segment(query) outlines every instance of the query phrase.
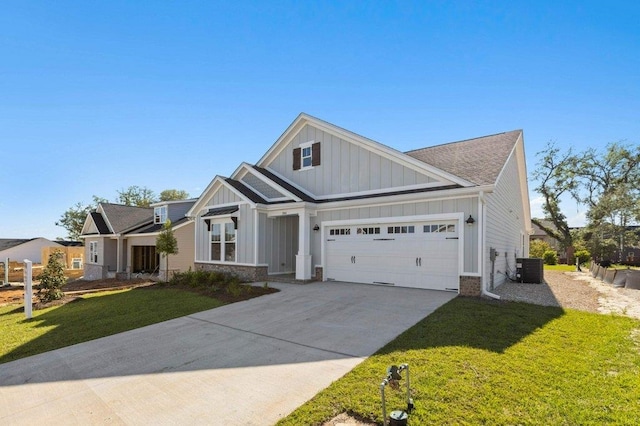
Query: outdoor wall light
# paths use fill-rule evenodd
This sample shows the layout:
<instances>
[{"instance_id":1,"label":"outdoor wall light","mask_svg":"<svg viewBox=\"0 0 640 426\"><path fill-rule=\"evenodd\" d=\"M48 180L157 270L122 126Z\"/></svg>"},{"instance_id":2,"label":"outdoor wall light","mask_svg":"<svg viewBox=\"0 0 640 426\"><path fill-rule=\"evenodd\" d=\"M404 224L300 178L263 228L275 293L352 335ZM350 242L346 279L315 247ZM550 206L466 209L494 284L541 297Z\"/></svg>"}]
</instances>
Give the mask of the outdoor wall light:
<instances>
[{"instance_id":1,"label":"outdoor wall light","mask_svg":"<svg viewBox=\"0 0 640 426\"><path fill-rule=\"evenodd\" d=\"M466 220L467 225L473 225L475 223L475 219L471 216L471 213L468 218Z\"/></svg>"},{"instance_id":2,"label":"outdoor wall light","mask_svg":"<svg viewBox=\"0 0 640 426\"><path fill-rule=\"evenodd\" d=\"M318 224L315 224L315 226L313 228L314 231L317 232L318 232L320 228Z\"/></svg>"}]
</instances>

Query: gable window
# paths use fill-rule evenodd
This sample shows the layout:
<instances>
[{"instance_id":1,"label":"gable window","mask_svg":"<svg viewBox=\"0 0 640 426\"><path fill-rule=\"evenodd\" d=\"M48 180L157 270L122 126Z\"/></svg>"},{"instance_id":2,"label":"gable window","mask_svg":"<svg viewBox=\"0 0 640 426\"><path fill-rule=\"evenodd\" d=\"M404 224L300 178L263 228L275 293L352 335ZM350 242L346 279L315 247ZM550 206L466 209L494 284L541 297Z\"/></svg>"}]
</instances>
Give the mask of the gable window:
<instances>
[{"instance_id":1,"label":"gable window","mask_svg":"<svg viewBox=\"0 0 640 426\"><path fill-rule=\"evenodd\" d=\"M236 230L234 222L225 222L223 223L212 223L210 228L211 242L211 253L210 260L215 261L236 262Z\"/></svg>"},{"instance_id":2,"label":"gable window","mask_svg":"<svg viewBox=\"0 0 640 426\"><path fill-rule=\"evenodd\" d=\"M321 155L320 142L307 142L294 149L293 150L293 169L298 170L305 169L321 165Z\"/></svg>"},{"instance_id":3,"label":"gable window","mask_svg":"<svg viewBox=\"0 0 640 426\"><path fill-rule=\"evenodd\" d=\"M98 261L98 245L97 241L91 241L89 245L89 258L90 262L95 263L99 262Z\"/></svg>"},{"instance_id":4,"label":"gable window","mask_svg":"<svg viewBox=\"0 0 640 426\"><path fill-rule=\"evenodd\" d=\"M167 216L167 208L166 206L163 206L159 207L155 207L154 210L154 223L157 224L162 224L166 222Z\"/></svg>"},{"instance_id":5,"label":"gable window","mask_svg":"<svg viewBox=\"0 0 640 426\"><path fill-rule=\"evenodd\" d=\"M302 167L310 167L312 163L312 155L311 146L306 147L302 148L301 154L302 156L301 157Z\"/></svg>"}]
</instances>

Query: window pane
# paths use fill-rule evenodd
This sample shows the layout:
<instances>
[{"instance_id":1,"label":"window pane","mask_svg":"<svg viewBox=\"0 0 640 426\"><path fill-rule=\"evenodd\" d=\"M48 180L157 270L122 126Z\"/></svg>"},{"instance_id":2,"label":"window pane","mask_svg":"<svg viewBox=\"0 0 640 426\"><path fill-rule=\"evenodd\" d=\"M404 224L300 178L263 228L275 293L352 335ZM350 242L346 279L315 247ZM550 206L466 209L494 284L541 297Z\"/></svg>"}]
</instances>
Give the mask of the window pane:
<instances>
[{"instance_id":1,"label":"window pane","mask_svg":"<svg viewBox=\"0 0 640 426\"><path fill-rule=\"evenodd\" d=\"M212 242L217 241L217 242L221 241L221 233L220 224L212 224L211 227L211 240Z\"/></svg>"},{"instance_id":2,"label":"window pane","mask_svg":"<svg viewBox=\"0 0 640 426\"><path fill-rule=\"evenodd\" d=\"M166 222L167 211L166 210L166 206L161 206L163 207L155 207L154 210L154 223L158 224Z\"/></svg>"},{"instance_id":3,"label":"window pane","mask_svg":"<svg viewBox=\"0 0 640 426\"><path fill-rule=\"evenodd\" d=\"M234 242L235 240L235 233L234 224L232 223L225 223L225 242Z\"/></svg>"},{"instance_id":4,"label":"window pane","mask_svg":"<svg viewBox=\"0 0 640 426\"><path fill-rule=\"evenodd\" d=\"M221 260L221 243L212 243L211 246L211 260Z\"/></svg>"},{"instance_id":5,"label":"window pane","mask_svg":"<svg viewBox=\"0 0 640 426\"><path fill-rule=\"evenodd\" d=\"M235 262L235 247L236 246L234 242L229 243L228 241L226 244L225 242L225 261Z\"/></svg>"},{"instance_id":6,"label":"window pane","mask_svg":"<svg viewBox=\"0 0 640 426\"><path fill-rule=\"evenodd\" d=\"M222 248L221 243L221 224L211 224L211 260L215 260L217 261L221 260L221 252Z\"/></svg>"},{"instance_id":7,"label":"window pane","mask_svg":"<svg viewBox=\"0 0 640 426\"><path fill-rule=\"evenodd\" d=\"M301 149L301 159L302 167L308 167L312 166L312 151L311 147L306 147Z\"/></svg>"}]
</instances>

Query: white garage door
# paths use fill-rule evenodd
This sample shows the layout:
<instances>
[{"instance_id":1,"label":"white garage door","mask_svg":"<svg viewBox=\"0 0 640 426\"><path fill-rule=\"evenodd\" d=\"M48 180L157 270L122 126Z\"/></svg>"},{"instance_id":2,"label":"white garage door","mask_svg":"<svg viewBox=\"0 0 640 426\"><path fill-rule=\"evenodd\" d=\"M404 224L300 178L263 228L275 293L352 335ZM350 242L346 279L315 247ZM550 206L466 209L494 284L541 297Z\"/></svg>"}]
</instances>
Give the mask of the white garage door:
<instances>
[{"instance_id":1,"label":"white garage door","mask_svg":"<svg viewBox=\"0 0 640 426\"><path fill-rule=\"evenodd\" d=\"M456 221L440 221L434 222L399 223L367 225L334 226L325 228L326 276L328 280L390 285L445 290L458 290L459 285L458 262L458 226Z\"/></svg>"}]
</instances>

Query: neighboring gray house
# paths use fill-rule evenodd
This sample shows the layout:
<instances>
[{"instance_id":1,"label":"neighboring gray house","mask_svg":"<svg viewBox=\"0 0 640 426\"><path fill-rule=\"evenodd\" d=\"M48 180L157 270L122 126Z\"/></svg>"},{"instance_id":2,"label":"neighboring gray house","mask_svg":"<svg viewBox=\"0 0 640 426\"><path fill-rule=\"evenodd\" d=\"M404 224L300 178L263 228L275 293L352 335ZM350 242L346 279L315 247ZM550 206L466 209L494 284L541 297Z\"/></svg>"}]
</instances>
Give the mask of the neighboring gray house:
<instances>
[{"instance_id":1,"label":"neighboring gray house","mask_svg":"<svg viewBox=\"0 0 640 426\"><path fill-rule=\"evenodd\" d=\"M120 276L129 277L133 274L141 273L162 275L165 270L165 260L156 251L156 239L167 219L171 220L173 230L178 242L179 254L169 256L169 266L171 271L184 271L194 267L194 233L193 222L184 215L193 206L195 199L157 203L148 208L106 203L99 204L96 210L87 216L81 236L85 241L85 262L84 267L85 279L92 280Z\"/></svg>"},{"instance_id":2,"label":"neighboring gray house","mask_svg":"<svg viewBox=\"0 0 640 426\"><path fill-rule=\"evenodd\" d=\"M12 261L23 263L22 262L26 259L38 264L42 264L42 249L46 247L58 247L63 248L63 245L45 238L39 237L40 238L24 239L0 239L0 262L5 262L8 257ZM48 259L44 259L46 264Z\"/></svg>"},{"instance_id":3,"label":"neighboring gray house","mask_svg":"<svg viewBox=\"0 0 640 426\"><path fill-rule=\"evenodd\" d=\"M297 280L332 280L456 291L471 295L485 294L507 280L505 271L515 270L515 257L527 257L531 227L523 138L523 132L519 130L416 150L404 153L308 115L301 113L255 165L243 163L228 177L216 176L187 214L195 221L195 267L199 269L232 271L250 280L260 281L279 274L293 274Z\"/></svg>"}]
</instances>

